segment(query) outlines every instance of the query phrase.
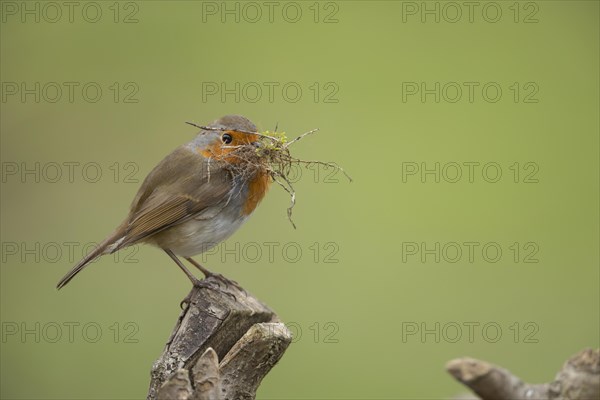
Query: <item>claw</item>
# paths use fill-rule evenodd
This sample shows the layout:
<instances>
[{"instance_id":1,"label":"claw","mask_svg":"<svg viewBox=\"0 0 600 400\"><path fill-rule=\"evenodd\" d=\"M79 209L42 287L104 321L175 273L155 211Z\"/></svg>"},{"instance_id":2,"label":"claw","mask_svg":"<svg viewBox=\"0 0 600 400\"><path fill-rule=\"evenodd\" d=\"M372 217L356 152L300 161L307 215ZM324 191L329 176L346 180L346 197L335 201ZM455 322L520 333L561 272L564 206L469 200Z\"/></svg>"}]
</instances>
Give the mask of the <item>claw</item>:
<instances>
[{"instance_id":1,"label":"claw","mask_svg":"<svg viewBox=\"0 0 600 400\"><path fill-rule=\"evenodd\" d=\"M196 278L192 282L194 287L198 288L215 289L210 283L211 282L206 282L205 280L201 280ZM180 302L180 308L183 309L183 304L186 304L186 308L190 306L191 301L192 291L190 291L186 297Z\"/></svg>"}]
</instances>

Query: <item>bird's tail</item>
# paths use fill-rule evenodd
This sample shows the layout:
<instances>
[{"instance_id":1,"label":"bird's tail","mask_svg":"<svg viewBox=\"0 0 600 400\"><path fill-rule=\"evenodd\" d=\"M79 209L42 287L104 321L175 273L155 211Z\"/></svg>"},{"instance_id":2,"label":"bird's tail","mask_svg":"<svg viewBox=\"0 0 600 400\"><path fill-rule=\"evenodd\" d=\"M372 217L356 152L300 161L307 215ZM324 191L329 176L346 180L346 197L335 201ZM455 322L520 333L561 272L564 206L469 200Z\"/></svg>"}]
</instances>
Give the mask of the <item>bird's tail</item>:
<instances>
[{"instance_id":1,"label":"bird's tail","mask_svg":"<svg viewBox=\"0 0 600 400\"><path fill-rule=\"evenodd\" d=\"M111 253L116 250L114 245L119 243L118 239L121 235L118 229L116 232L111 235L102 242L90 252L74 267L59 281L56 287L60 289L64 286L76 275L93 261L104 254Z\"/></svg>"}]
</instances>

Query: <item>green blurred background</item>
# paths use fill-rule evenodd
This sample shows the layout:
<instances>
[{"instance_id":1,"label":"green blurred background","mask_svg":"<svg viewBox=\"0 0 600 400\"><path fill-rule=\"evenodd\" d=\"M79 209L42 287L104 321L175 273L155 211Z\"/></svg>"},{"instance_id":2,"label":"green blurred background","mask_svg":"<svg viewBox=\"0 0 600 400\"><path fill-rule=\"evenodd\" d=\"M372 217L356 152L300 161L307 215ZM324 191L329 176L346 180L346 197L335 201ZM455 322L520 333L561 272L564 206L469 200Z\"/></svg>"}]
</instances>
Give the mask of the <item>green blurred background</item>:
<instances>
[{"instance_id":1,"label":"green blurred background","mask_svg":"<svg viewBox=\"0 0 600 400\"><path fill-rule=\"evenodd\" d=\"M183 121L207 123L225 114L242 113L263 129L281 128L291 136L319 127L321 132L294 147L297 157L337 162L350 172L355 182L327 182L324 171L304 170L297 187L296 231L285 218L289 197L276 185L247 224L214 254L201 258L207 266L234 279L277 311L297 335L294 343L260 387L259 399L442 399L465 391L443 370L447 360L468 354L507 367L527 381L550 381L567 357L599 342L598 109L599 5L598 1L476 2L472 17L463 3L367 1L274 3L270 18L268 4L177 1L75 3L71 22L68 7L60 4L62 16L44 2L2 2L1 36L2 265L1 270L1 397L8 399L118 399L145 398L152 362L159 356L179 313L179 303L191 286L164 253L149 246L98 261L59 293L54 288L58 279L78 260L83 244L101 240L121 221L142 179L160 159L197 132ZM440 96L411 94L423 82ZM493 184L494 170L481 171L485 163L501 168L502 177ZM480 162L470 183L464 162ZM440 165L440 179L419 172ZM462 166L462 177L453 183L455 162ZM471 263L465 242L477 242ZM64 82L76 82L72 102ZM276 242L273 258L268 257L268 242ZM492 263L496 246L503 251L498 261ZM35 92L39 93L22 95L23 83ZM222 96L221 83L235 93ZM68 178L68 163L73 161L73 179ZM38 168L39 177L21 172ZM94 166L100 166L101 177L96 181ZM54 82L64 90L57 99ZM41 16L24 13L37 7ZM97 85L103 92L93 103ZM456 259L456 242L464 253ZM503 93L494 103L497 86Z\"/></svg>"}]
</instances>

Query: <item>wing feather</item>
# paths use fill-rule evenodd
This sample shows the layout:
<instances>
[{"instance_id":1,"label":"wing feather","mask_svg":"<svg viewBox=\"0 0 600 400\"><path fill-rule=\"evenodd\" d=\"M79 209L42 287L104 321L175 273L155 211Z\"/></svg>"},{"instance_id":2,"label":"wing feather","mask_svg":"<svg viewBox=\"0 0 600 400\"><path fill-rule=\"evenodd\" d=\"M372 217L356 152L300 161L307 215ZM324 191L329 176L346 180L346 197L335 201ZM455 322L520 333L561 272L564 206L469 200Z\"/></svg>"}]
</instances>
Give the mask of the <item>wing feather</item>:
<instances>
[{"instance_id":1,"label":"wing feather","mask_svg":"<svg viewBox=\"0 0 600 400\"><path fill-rule=\"evenodd\" d=\"M200 155L192 152L187 148L181 147L165 158L165 159L149 174L133 202L124 235L117 246L110 251L113 252L142 240L169 227L186 221L191 218L201 215L203 211L222 207L227 200L232 188L232 182L229 172L213 160L210 164L210 179L207 172L208 165L207 159Z\"/></svg>"}]
</instances>

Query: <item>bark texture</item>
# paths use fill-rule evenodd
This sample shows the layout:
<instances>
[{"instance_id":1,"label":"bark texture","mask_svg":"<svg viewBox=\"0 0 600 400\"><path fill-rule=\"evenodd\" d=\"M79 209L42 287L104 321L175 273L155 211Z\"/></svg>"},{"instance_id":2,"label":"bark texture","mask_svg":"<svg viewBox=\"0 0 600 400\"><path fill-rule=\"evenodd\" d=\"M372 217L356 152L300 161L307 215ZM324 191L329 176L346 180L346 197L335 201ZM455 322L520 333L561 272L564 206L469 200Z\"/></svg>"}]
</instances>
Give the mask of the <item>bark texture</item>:
<instances>
[{"instance_id":1,"label":"bark texture","mask_svg":"<svg viewBox=\"0 0 600 400\"><path fill-rule=\"evenodd\" d=\"M272 310L238 286L215 277L209 277L204 282L211 287L194 287L188 296L188 305L183 310L162 354L152 367L148 400L187 400L254 399L260 382L283 355L292 339L290 332Z\"/></svg>"},{"instance_id":2,"label":"bark texture","mask_svg":"<svg viewBox=\"0 0 600 400\"><path fill-rule=\"evenodd\" d=\"M567 360L552 382L541 384L532 384L526 383L505 369L483 361L470 358L461 358L450 361L446 366L447 371L456 379L468 387L483 400L513 400L524 399L547 400L600 400L600 349L586 349Z\"/></svg>"}]
</instances>

